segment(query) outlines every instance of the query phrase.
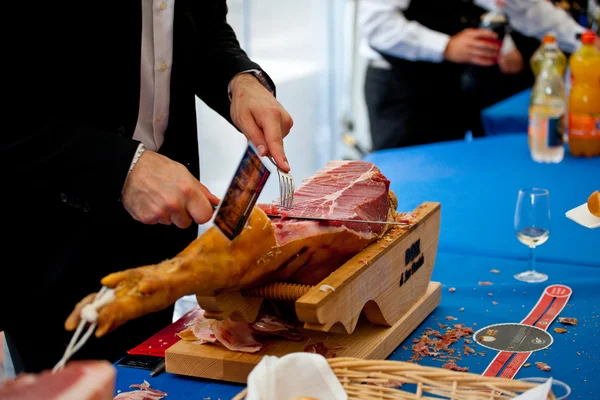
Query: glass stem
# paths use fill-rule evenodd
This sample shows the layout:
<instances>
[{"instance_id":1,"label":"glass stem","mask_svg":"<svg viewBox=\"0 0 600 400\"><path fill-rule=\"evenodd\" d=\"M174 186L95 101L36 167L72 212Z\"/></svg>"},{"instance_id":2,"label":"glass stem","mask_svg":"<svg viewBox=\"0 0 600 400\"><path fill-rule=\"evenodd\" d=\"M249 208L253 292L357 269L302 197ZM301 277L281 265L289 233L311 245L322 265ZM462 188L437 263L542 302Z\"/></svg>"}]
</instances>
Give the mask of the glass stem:
<instances>
[{"instance_id":1,"label":"glass stem","mask_svg":"<svg viewBox=\"0 0 600 400\"><path fill-rule=\"evenodd\" d=\"M535 272L535 255L534 251L535 247L534 246L530 246L532 247L529 247L529 270Z\"/></svg>"}]
</instances>

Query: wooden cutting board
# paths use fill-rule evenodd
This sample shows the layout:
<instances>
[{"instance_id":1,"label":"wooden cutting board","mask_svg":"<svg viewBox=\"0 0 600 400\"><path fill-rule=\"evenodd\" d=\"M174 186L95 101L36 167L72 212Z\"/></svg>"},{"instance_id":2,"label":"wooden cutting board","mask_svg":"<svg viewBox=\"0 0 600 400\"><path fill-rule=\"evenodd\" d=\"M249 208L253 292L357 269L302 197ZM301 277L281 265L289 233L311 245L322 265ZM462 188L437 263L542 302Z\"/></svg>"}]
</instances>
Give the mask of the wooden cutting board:
<instances>
[{"instance_id":1,"label":"wooden cutting board","mask_svg":"<svg viewBox=\"0 0 600 400\"><path fill-rule=\"evenodd\" d=\"M263 340L264 346L259 352L251 354L231 351L219 345L206 344L199 345L181 340L166 351L166 371L170 373L241 383L246 383L248 374L260 361L264 355L281 356L294 352L302 352L308 344L322 342L329 348L340 347L344 348L335 352L337 357L355 357L367 359L385 359L435 309L441 300L441 283L431 281L425 293L392 327L372 324L363 315L352 334L323 332L304 330L305 338L301 343L278 338L270 338Z\"/></svg>"}]
</instances>

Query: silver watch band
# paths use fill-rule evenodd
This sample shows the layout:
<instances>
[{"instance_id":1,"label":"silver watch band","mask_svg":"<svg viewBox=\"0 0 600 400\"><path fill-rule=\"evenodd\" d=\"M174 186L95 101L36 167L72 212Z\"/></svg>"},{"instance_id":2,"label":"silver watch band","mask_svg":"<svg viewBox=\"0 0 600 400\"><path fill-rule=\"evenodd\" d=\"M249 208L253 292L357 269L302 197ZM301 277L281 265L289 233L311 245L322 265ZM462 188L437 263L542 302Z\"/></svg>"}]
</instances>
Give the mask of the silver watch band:
<instances>
[{"instance_id":1,"label":"silver watch band","mask_svg":"<svg viewBox=\"0 0 600 400\"><path fill-rule=\"evenodd\" d=\"M141 156L145 150L146 149L144 145L141 143L140 143L135 153L129 168L128 175L132 170Z\"/></svg>"}]
</instances>

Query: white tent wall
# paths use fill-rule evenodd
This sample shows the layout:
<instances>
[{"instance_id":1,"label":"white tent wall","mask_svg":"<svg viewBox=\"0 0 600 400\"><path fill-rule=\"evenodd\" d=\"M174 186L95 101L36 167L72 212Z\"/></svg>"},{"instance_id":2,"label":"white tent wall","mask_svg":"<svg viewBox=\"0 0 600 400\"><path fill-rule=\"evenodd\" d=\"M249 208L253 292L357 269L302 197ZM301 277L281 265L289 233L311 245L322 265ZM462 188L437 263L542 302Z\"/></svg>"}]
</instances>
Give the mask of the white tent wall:
<instances>
[{"instance_id":1,"label":"white tent wall","mask_svg":"<svg viewBox=\"0 0 600 400\"><path fill-rule=\"evenodd\" d=\"M277 85L277 97L294 119L294 127L284 143L296 184L312 174L329 160L341 157L343 148L340 139L340 119L344 86L344 46L345 0L230 0L228 19L246 52L267 71ZM201 159L201 179L218 197L223 195L229 183L246 145L246 140L239 132L206 106L202 101L197 100L199 143ZM269 202L277 198L279 193L277 178L275 172L268 181L259 201Z\"/></svg>"}]
</instances>

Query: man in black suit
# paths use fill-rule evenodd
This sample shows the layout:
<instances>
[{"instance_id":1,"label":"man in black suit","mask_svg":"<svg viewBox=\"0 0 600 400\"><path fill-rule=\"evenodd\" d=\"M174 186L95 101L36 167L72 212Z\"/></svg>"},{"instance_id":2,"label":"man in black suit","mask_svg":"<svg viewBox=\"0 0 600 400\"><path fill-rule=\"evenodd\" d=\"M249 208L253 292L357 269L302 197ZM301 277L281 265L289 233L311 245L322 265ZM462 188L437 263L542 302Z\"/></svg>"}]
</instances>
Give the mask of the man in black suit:
<instances>
[{"instance_id":1,"label":"man in black suit","mask_svg":"<svg viewBox=\"0 0 600 400\"><path fill-rule=\"evenodd\" d=\"M62 355L72 334L64 330L64 321L77 302L86 295L99 289L102 276L114 271L159 262L178 253L197 236L198 224L209 221L217 198L200 183L195 110L195 95L233 124L265 154L270 153L283 170L289 170L282 141L292 127L292 119L275 98L275 86L266 73L244 53L226 19L226 0L146 0L103 3L82 1L50 2L13 2L6 11L14 19L10 39L5 39L5 59L10 60L3 95L10 104L0 141L3 193L1 202L5 235L2 248L2 286L0 293L0 330L5 332L16 371L34 372L53 367ZM106 359L114 362L132 348L171 322L172 308L130 322L100 339L92 338L73 358Z\"/></svg>"}]
</instances>

